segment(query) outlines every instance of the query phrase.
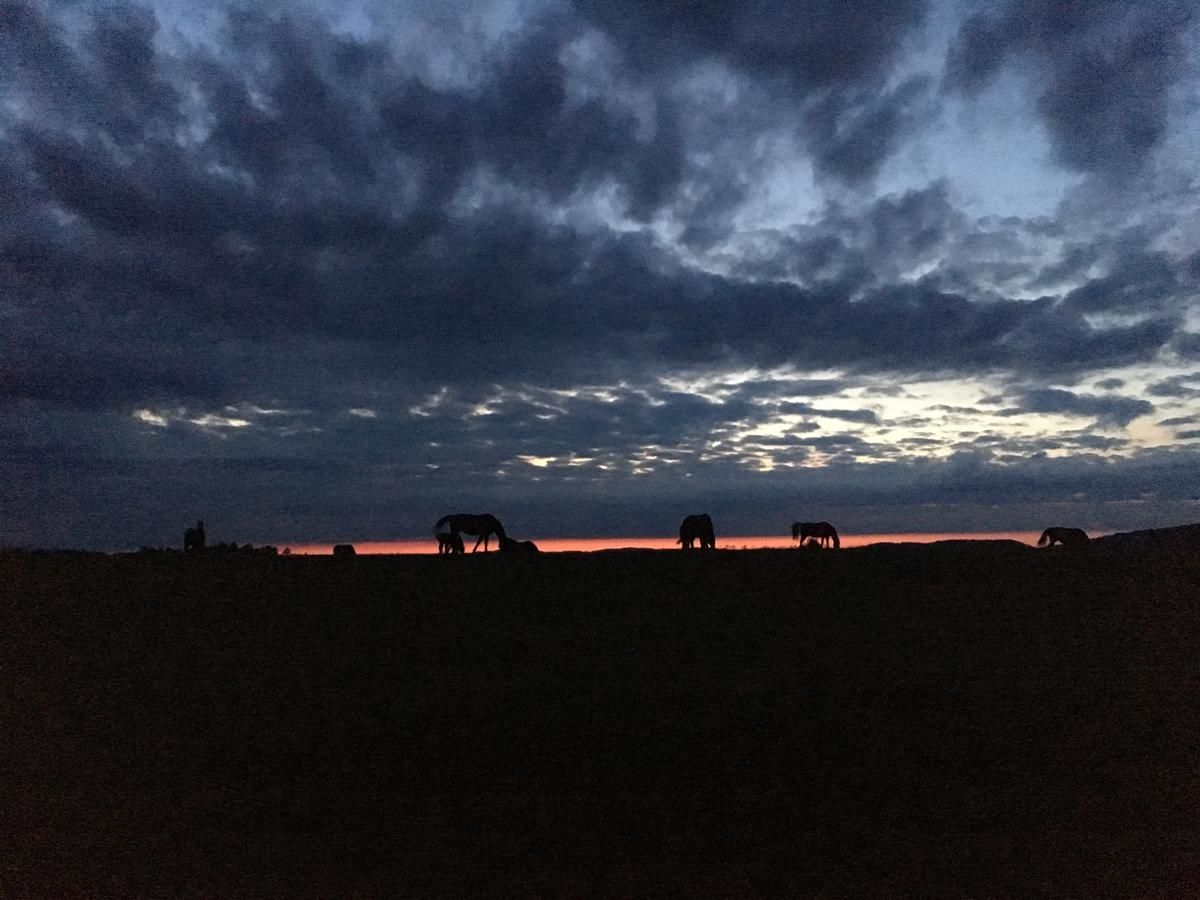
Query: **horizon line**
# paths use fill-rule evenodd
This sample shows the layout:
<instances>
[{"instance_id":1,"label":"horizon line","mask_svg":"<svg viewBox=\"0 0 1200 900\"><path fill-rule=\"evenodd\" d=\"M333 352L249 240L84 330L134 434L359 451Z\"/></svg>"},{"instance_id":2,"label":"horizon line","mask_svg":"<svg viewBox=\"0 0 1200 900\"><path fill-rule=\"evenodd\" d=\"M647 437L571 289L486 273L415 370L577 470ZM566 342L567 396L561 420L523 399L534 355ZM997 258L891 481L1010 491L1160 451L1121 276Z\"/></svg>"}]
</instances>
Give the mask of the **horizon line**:
<instances>
[{"instance_id":1,"label":"horizon line","mask_svg":"<svg viewBox=\"0 0 1200 900\"><path fill-rule=\"evenodd\" d=\"M841 546L846 549L880 543L931 543L947 540L1012 540L1033 545L1042 532L1038 530L1004 530L998 531L917 531L840 534ZM359 555L437 555L437 541L432 535L428 537L326 541L310 541L275 545L290 550L293 555L329 555L334 544L352 544ZM659 535L646 536L586 537L531 537L542 552L592 552L597 550L626 549L666 550L680 548L676 537ZM790 535L732 535L725 537L717 535L717 549L795 549L798 545ZM463 536L469 555L474 536ZM1088 531L1092 537L1110 533L1104 530ZM496 552L497 541L489 541L490 552Z\"/></svg>"}]
</instances>

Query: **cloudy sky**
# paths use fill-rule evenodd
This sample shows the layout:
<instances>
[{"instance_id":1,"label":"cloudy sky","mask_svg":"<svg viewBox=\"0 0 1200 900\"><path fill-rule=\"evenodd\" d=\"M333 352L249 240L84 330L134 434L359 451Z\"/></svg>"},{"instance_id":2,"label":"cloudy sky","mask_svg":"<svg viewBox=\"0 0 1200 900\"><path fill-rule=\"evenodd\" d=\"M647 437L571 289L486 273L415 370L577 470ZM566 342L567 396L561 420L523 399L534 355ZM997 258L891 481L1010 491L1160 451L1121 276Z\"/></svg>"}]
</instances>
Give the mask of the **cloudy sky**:
<instances>
[{"instance_id":1,"label":"cloudy sky","mask_svg":"<svg viewBox=\"0 0 1200 900\"><path fill-rule=\"evenodd\" d=\"M709 510L723 534L781 533L794 518L831 519L845 531L1038 529L1052 523L1118 529L1200 520L1200 9L1195 2L895 0L650 3L639 0L412 0L408 2L7 2L0 12L0 545L112 548L175 542L184 524L205 517L211 540L289 541L417 537L443 512L492 510L519 536L670 534L684 513Z\"/></svg>"}]
</instances>

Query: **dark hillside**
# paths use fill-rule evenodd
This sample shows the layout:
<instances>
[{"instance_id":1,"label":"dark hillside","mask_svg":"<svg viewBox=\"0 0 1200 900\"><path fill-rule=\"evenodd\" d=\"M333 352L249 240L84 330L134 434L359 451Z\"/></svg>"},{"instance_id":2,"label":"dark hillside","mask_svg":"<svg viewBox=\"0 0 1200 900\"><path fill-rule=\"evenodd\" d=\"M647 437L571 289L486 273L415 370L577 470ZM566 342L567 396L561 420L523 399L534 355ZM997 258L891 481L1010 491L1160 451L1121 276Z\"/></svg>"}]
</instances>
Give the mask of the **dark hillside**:
<instances>
[{"instance_id":1,"label":"dark hillside","mask_svg":"<svg viewBox=\"0 0 1200 900\"><path fill-rule=\"evenodd\" d=\"M1010 542L886 545L836 551L616 552L509 557L193 558L177 554L118 556L0 556L0 760L0 894L7 896L649 895L1193 895L1200 887L1200 667L1200 537L1105 539L1085 548L1036 550Z\"/></svg>"},{"instance_id":2,"label":"dark hillside","mask_svg":"<svg viewBox=\"0 0 1200 900\"><path fill-rule=\"evenodd\" d=\"M1112 534L1096 539L1095 543L1100 545L1109 551L1142 551L1160 557L1164 555L1177 554L1183 555L1194 554L1200 549L1200 524L1189 525Z\"/></svg>"}]
</instances>

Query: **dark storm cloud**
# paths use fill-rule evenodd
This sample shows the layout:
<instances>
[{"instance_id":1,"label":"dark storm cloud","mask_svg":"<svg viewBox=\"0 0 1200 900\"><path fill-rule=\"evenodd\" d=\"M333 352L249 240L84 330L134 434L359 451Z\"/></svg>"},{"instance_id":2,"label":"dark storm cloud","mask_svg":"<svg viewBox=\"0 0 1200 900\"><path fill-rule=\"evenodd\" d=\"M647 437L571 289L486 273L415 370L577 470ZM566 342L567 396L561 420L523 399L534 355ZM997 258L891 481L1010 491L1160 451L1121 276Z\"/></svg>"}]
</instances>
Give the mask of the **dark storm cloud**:
<instances>
[{"instance_id":1,"label":"dark storm cloud","mask_svg":"<svg viewBox=\"0 0 1200 900\"><path fill-rule=\"evenodd\" d=\"M1110 0L1082 3L1061 3L1056 0L1012 0L971 16L962 26L948 60L947 85L956 90L977 91L1014 60L1033 64L1024 66L1038 84L1037 109L1047 127L1057 155L1065 165L1084 172L1120 173L1138 169L1161 143L1167 130L1168 92L1185 70L1188 60L1187 28L1196 18L1195 4L1182 0L1140 4Z\"/></svg>"},{"instance_id":2,"label":"dark storm cloud","mask_svg":"<svg viewBox=\"0 0 1200 900\"><path fill-rule=\"evenodd\" d=\"M1173 376L1154 383L1147 388L1147 392L1153 396L1186 399L1200 397L1200 371L1188 374Z\"/></svg>"},{"instance_id":3,"label":"dark storm cloud","mask_svg":"<svg viewBox=\"0 0 1200 900\"><path fill-rule=\"evenodd\" d=\"M527 388L501 392L485 404L486 412L480 415L470 397L443 396L435 406L422 410L427 418L439 420L434 431L466 442L478 438L484 458L513 457L523 453L546 457L616 451L625 452L647 446L675 449L704 440L740 422L757 422L768 418L769 411L740 397L718 402L690 394L662 390L650 392L618 388L595 395L566 396L559 393Z\"/></svg>"},{"instance_id":4,"label":"dark storm cloud","mask_svg":"<svg viewBox=\"0 0 1200 900\"><path fill-rule=\"evenodd\" d=\"M1192 332L1180 332L1172 342L1171 348L1180 358L1187 360L1193 360L1200 359L1200 333Z\"/></svg>"},{"instance_id":5,"label":"dark storm cloud","mask_svg":"<svg viewBox=\"0 0 1200 900\"><path fill-rule=\"evenodd\" d=\"M539 380L554 384L650 377L655 370L730 365L848 367L853 370L984 371L1012 366L1061 371L1150 359L1171 336L1175 321L1161 317L1130 326L1095 327L1081 318L1104 292L1100 286L1063 303L987 300L937 283L896 284L892 279L917 260L935 257L964 226L943 184L876 201L861 218L834 211L800 250L822 253L832 278L804 289L683 270L645 234L621 237L546 225L536 214L482 203L467 217L445 204L481 171L492 172L562 198L611 178L624 189L632 215L644 214L663 202L680 173L680 152L670 104L659 102L649 141L638 138L632 117L595 102L568 103L558 49L578 28L556 17L540 23L491 64L483 86L468 93L434 89L401 70L383 47L335 37L314 22L238 12L228 19L226 58L196 55L154 68L152 18L102 16L73 51L41 21L35 63L57 53L65 70L93 73L86 90L41 97L54 116L23 121L12 144L40 191L80 221L63 227L77 239L31 244L22 264L23 306L55 309L64 327L17 352L32 370L6 382L6 394L68 402L123 403L140 392L215 395L224 383L254 380L210 368L214 345L232 338L258 340L268 355L282 338L362 344L362 358L388 377L403 376L417 391L440 382ZM876 77L903 30L881 24L878 36L854 51L865 58L832 62L828 74L812 58L789 67L782 52L770 69L802 86ZM208 136L182 147L165 126L188 127L165 71L202 100ZM87 343L75 333L97 325L105 330L106 379L87 377ZM97 311L87 320L57 291L38 297L38 288L68 273ZM122 333L162 345L144 364L120 365ZM681 33L702 42L728 14L709 10ZM1109 276L1118 294L1163 260L1145 262ZM112 132L112 109L120 109L120 154L96 136ZM386 208L380 191L413 195L401 209ZM1173 285L1165 274L1150 286L1165 297ZM90 125L91 137L46 122ZM876 285L862 279L869 259Z\"/></svg>"},{"instance_id":6,"label":"dark storm cloud","mask_svg":"<svg viewBox=\"0 0 1200 900\"><path fill-rule=\"evenodd\" d=\"M915 75L893 88L886 87L890 64L897 58L904 40L922 23L926 7L924 0L841 2L758 0L746 3L653 4L596 0L576 0L576 7L619 47L625 58L644 71L684 68L698 61L716 58L737 71L780 88L800 116L800 132L821 172L855 183L874 176L904 133L922 119L930 87L927 77Z\"/></svg>"},{"instance_id":7,"label":"dark storm cloud","mask_svg":"<svg viewBox=\"0 0 1200 900\"><path fill-rule=\"evenodd\" d=\"M874 283L892 283L918 265L943 258L952 243L969 230L967 219L950 201L948 184L941 180L925 188L879 198L860 211L851 212L832 203L815 222L766 236L734 266L736 273L758 279L787 279L809 284L820 282L836 283L850 292Z\"/></svg>"},{"instance_id":8,"label":"dark storm cloud","mask_svg":"<svg viewBox=\"0 0 1200 900\"><path fill-rule=\"evenodd\" d=\"M826 379L790 378L784 381L768 381L762 380L744 381L734 385L721 385L750 397L795 396L822 397L838 395L850 388L858 386L860 380L848 378Z\"/></svg>"},{"instance_id":9,"label":"dark storm cloud","mask_svg":"<svg viewBox=\"0 0 1200 900\"><path fill-rule=\"evenodd\" d=\"M931 411L955 414L976 415L982 414L982 411L975 407L940 404L936 404L928 408Z\"/></svg>"},{"instance_id":10,"label":"dark storm cloud","mask_svg":"<svg viewBox=\"0 0 1200 900\"><path fill-rule=\"evenodd\" d=\"M576 0L575 5L586 18L600 26L627 51L630 60L646 68L658 67L666 59L680 65L699 56L719 56L754 74L784 79L797 87L810 88L861 82L885 73L904 35L920 20L926 4L913 0L830 3L813 0L790 2L758 0L732 5L713 0L684 4L647 4L631 0Z\"/></svg>"},{"instance_id":11,"label":"dark storm cloud","mask_svg":"<svg viewBox=\"0 0 1200 900\"><path fill-rule=\"evenodd\" d=\"M55 406L91 408L109 408L150 403L185 402L219 398L227 388L222 374L209 370L202 360L190 355L185 349L146 342L125 334L106 334L98 332L75 335L80 340L73 348L30 340L6 358L11 374L0 385L0 403L6 399L22 399L45 402ZM60 332L58 338L70 341L71 334Z\"/></svg>"},{"instance_id":12,"label":"dark storm cloud","mask_svg":"<svg viewBox=\"0 0 1200 900\"><path fill-rule=\"evenodd\" d=\"M1002 411L999 415L1008 415L1030 413L1045 413L1093 417L1102 425L1126 425L1135 418L1152 413L1155 408L1149 401L1134 398L1106 395L1083 395L1060 389L1043 388L1027 391L1021 396L1019 409L1012 411Z\"/></svg>"},{"instance_id":13,"label":"dark storm cloud","mask_svg":"<svg viewBox=\"0 0 1200 900\"><path fill-rule=\"evenodd\" d=\"M1058 260L1042 269L1029 283L1033 290L1045 290L1060 289L1065 284L1075 283L1082 279L1090 268L1101 260L1100 248L1092 244L1072 244L1065 248Z\"/></svg>"},{"instance_id":14,"label":"dark storm cloud","mask_svg":"<svg viewBox=\"0 0 1200 900\"><path fill-rule=\"evenodd\" d=\"M340 270L335 263L318 272L287 253L264 272L262 259L239 263L232 252L177 259L174 266L143 256L127 262L76 260L76 271L93 275L109 294L111 317L91 324L64 304L61 330L31 336L27 356L32 366L57 357L60 389L121 402L127 390L100 391L85 381L73 386L72 366L84 364L87 345L71 338L72 328L100 327L114 347L121 346L122 326L135 336L144 324L155 328L166 351L202 369L215 341L250 337L267 353L296 349L326 338L359 345L357 360L382 376L404 375L414 386L536 380L559 385L652 377L656 371L727 366L845 367L853 371L980 372L1011 367L1062 372L1149 359L1173 336L1174 320L1155 319L1135 325L1098 328L1053 302L977 301L927 285L883 287L852 298L834 286L808 290L785 284L757 284L693 272L665 272L654 250L637 239L586 238L508 219L446 229L454 252L430 244L380 264ZM138 367L118 367L108 377L143 386ZM171 366L162 366L163 390L179 387ZM62 252L38 262L53 271L65 264ZM9 390L22 395L20 377ZM353 374L356 359L341 363Z\"/></svg>"},{"instance_id":15,"label":"dark storm cloud","mask_svg":"<svg viewBox=\"0 0 1200 900\"><path fill-rule=\"evenodd\" d=\"M1164 253L1138 253L1116 260L1104 277L1095 278L1065 295L1065 303L1085 311L1122 310L1150 311L1185 297L1182 291L1188 277L1176 262Z\"/></svg>"},{"instance_id":16,"label":"dark storm cloud","mask_svg":"<svg viewBox=\"0 0 1200 900\"><path fill-rule=\"evenodd\" d=\"M1046 306L1042 316L1032 317L1003 339L1015 364L1024 359L1031 368L1056 370L1062 372L1085 370L1092 368L1112 367L1153 360L1174 334L1179 320L1167 316L1151 318L1137 324L1122 327L1100 328L1092 325L1081 315L1063 306ZM1033 301L1040 305L1046 301Z\"/></svg>"},{"instance_id":17,"label":"dark storm cloud","mask_svg":"<svg viewBox=\"0 0 1200 900\"><path fill-rule=\"evenodd\" d=\"M445 178L451 184L482 163L498 174L558 198L611 181L618 187L632 217L645 220L670 199L683 174L684 153L676 111L665 97L658 99L645 137L640 135L643 126L631 111L618 109L596 97L579 100L568 95L567 74L560 59L564 44L578 32L574 25L555 19L531 31L495 65L484 88L476 94L434 90L412 79L392 88L396 93L381 99L379 111L383 134L398 152L416 155L433 183Z\"/></svg>"},{"instance_id":18,"label":"dark storm cloud","mask_svg":"<svg viewBox=\"0 0 1200 900\"><path fill-rule=\"evenodd\" d=\"M785 402L776 407L781 414L800 414L866 424L879 424L879 417L874 411L865 409L834 409L818 408L809 403Z\"/></svg>"},{"instance_id":19,"label":"dark storm cloud","mask_svg":"<svg viewBox=\"0 0 1200 900\"><path fill-rule=\"evenodd\" d=\"M965 452L986 451L996 458L1019 462L1029 459L1043 459L1051 451L1109 451L1127 447L1130 442L1125 438L1094 434L1086 430L1059 434L1054 437L1020 437L991 433L967 435L953 446L956 451Z\"/></svg>"},{"instance_id":20,"label":"dark storm cloud","mask_svg":"<svg viewBox=\"0 0 1200 900\"><path fill-rule=\"evenodd\" d=\"M830 93L814 106L806 118L809 148L819 171L853 184L874 177L882 165L894 152L901 138L918 127L929 112L930 77L922 75L909 78L892 90L880 92L876 89Z\"/></svg>"},{"instance_id":21,"label":"dark storm cloud","mask_svg":"<svg viewBox=\"0 0 1200 900\"><path fill-rule=\"evenodd\" d=\"M523 374L539 352L596 360L610 351L588 339L606 326L570 282L588 265L586 239L521 218L448 219L443 206L481 170L517 181L539 192L563 198L612 179L635 216L648 215L667 198L679 178L681 149L670 103L658 103L649 139L637 138L634 118L595 101L568 102L558 52L573 30L557 20L535 29L496 63L481 92L437 91L400 70L381 46L350 44L313 24L238 12L230 14L225 57L175 60L173 73L199 95L208 122L202 143L184 151L165 126L188 127L168 100L176 96L151 72L153 20L140 13L122 24L115 15L96 20L76 52L31 8L21 7L33 65L79 73L77 89L57 92L48 78L30 80L51 116L22 122L11 147L37 181L22 186L83 220L75 227L81 246L31 246L21 274L28 285L73 272L80 286L125 315L131 332L145 327L145 309L160 310L153 327L187 333L192 354L225 331L264 337L294 333L394 341L410 367L454 380L460 368L478 376ZM531 318L550 312L541 339L509 347L509 330L526 332ZM413 194L407 210L382 209L377 196L398 191ZM29 355L58 354L69 362L80 350L66 340L58 348L35 348ZM127 393L84 382L76 393L118 399ZM51 378L34 374L6 385L7 392L29 397L28 383ZM115 154L99 133L129 144ZM125 96L159 98L156 104L125 103ZM165 366L164 389L180 384ZM73 391L70 377L58 389L61 395ZM114 127L113 109L129 114Z\"/></svg>"},{"instance_id":22,"label":"dark storm cloud","mask_svg":"<svg viewBox=\"0 0 1200 900\"><path fill-rule=\"evenodd\" d=\"M879 196L851 207L830 201L805 224L757 232L731 261L731 272L752 280L790 280L807 286L832 285L852 296L874 288L913 282L913 272L924 272L922 286L975 299L1042 295L1047 301L1064 301L1071 312L1133 314L1172 318L1193 304L1200 286L1190 258L1160 249L1170 217L1154 227L1140 222L1089 235L1089 240L1060 244L1061 230L1049 227L1045 220L987 216L972 220L957 202L953 185L944 179L920 188Z\"/></svg>"}]
</instances>

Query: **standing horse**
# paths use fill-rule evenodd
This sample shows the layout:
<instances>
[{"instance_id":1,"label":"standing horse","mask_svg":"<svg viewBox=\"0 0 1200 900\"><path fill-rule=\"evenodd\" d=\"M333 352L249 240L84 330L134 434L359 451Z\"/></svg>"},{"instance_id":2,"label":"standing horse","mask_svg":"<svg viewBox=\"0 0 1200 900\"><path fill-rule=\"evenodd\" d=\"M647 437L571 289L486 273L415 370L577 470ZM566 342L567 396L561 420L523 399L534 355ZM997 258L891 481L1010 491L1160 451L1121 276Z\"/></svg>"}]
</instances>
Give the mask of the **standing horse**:
<instances>
[{"instance_id":1,"label":"standing horse","mask_svg":"<svg viewBox=\"0 0 1200 900\"><path fill-rule=\"evenodd\" d=\"M709 515L706 513L689 515L682 521L677 542L681 545L681 549L693 549L695 541L699 540L701 549L715 549L715 537L713 524Z\"/></svg>"},{"instance_id":2,"label":"standing horse","mask_svg":"<svg viewBox=\"0 0 1200 900\"><path fill-rule=\"evenodd\" d=\"M479 537L471 553L476 552L481 542L484 546L484 552L488 551L488 538L494 534L502 541L506 536L505 530L498 519L493 514L449 514L438 520L434 527L434 533L440 532L444 525L448 525L450 533L456 535L462 533Z\"/></svg>"},{"instance_id":3,"label":"standing horse","mask_svg":"<svg viewBox=\"0 0 1200 900\"><path fill-rule=\"evenodd\" d=\"M183 546L185 551L204 551L206 544L206 539L203 520L199 520L195 528L187 528L185 532Z\"/></svg>"},{"instance_id":4,"label":"standing horse","mask_svg":"<svg viewBox=\"0 0 1200 900\"><path fill-rule=\"evenodd\" d=\"M1086 532L1081 529L1065 527L1050 527L1044 531L1038 541L1038 546L1052 546L1057 543L1067 547L1086 545L1090 539Z\"/></svg>"},{"instance_id":5,"label":"standing horse","mask_svg":"<svg viewBox=\"0 0 1200 900\"><path fill-rule=\"evenodd\" d=\"M791 525L792 540L800 540L801 546L810 537L818 539L822 547L827 547L831 541L834 549L840 548L840 541L837 531L829 522L796 522Z\"/></svg>"},{"instance_id":6,"label":"standing horse","mask_svg":"<svg viewBox=\"0 0 1200 900\"><path fill-rule=\"evenodd\" d=\"M464 545L461 535L450 533L440 533L436 535L438 543L438 555L452 555L464 553Z\"/></svg>"}]
</instances>

